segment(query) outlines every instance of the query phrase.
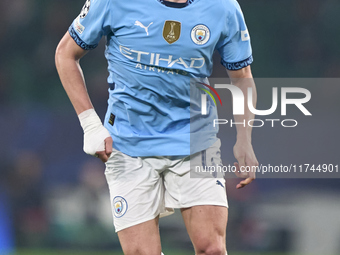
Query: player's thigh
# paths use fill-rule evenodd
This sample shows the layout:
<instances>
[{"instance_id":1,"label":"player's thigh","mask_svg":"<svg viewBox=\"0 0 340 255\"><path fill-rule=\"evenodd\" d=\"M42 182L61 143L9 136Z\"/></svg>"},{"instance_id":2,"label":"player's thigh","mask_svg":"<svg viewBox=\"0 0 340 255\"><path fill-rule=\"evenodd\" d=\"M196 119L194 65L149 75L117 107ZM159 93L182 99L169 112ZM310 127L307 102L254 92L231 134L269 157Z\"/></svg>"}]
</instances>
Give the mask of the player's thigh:
<instances>
[{"instance_id":1,"label":"player's thigh","mask_svg":"<svg viewBox=\"0 0 340 255\"><path fill-rule=\"evenodd\" d=\"M126 255L161 255L161 243L160 239L158 221L158 217L156 218L142 223L122 230L118 232L118 236L124 253Z\"/></svg>"},{"instance_id":2,"label":"player's thigh","mask_svg":"<svg viewBox=\"0 0 340 255\"><path fill-rule=\"evenodd\" d=\"M220 142L219 140L206 150L181 159L182 160L173 160L173 164L163 173L164 177L165 195L165 206L169 208L189 208L200 205L216 205L226 207L228 207L228 204L226 191L225 180L222 172L210 172L208 171L201 174L195 174L196 165L201 169L209 163L209 166L221 165L220 150Z\"/></svg>"},{"instance_id":3,"label":"player's thigh","mask_svg":"<svg viewBox=\"0 0 340 255\"><path fill-rule=\"evenodd\" d=\"M113 220L116 232L120 231L157 218L164 208L164 190L162 176L149 164L142 159L131 157L118 151L114 150L106 165L105 173L109 188L111 204L112 208Z\"/></svg>"},{"instance_id":4,"label":"player's thigh","mask_svg":"<svg viewBox=\"0 0 340 255\"><path fill-rule=\"evenodd\" d=\"M225 240L226 238L226 231L228 216L228 208L223 206L205 205L200 205L181 209L182 214L187 230L195 249L196 254L210 254L212 249L213 250L218 252L211 252L214 254L225 254L226 250Z\"/></svg>"}]
</instances>

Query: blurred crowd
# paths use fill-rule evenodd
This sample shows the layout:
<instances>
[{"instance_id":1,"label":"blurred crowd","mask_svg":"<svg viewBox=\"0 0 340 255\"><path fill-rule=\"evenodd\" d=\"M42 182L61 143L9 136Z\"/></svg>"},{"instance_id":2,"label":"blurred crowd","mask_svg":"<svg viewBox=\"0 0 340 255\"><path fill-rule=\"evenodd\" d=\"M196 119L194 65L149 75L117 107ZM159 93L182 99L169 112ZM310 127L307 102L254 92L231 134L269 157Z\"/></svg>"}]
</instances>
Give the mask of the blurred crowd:
<instances>
[{"instance_id":1,"label":"blurred crowd","mask_svg":"<svg viewBox=\"0 0 340 255\"><path fill-rule=\"evenodd\" d=\"M34 247L118 249L118 241L113 229L108 190L103 174L104 166L97 159L89 157L82 152L82 133L75 114L58 78L54 63L54 52L59 41L73 20L81 10L84 0L67 1L17 0L1 0L0 5L0 202L0 239L9 236L8 243L15 243L17 247ZM254 59L252 69L255 77L308 77L333 78L340 77L340 29L338 18L340 11L340 2L336 0L309 0L261 1L239 0L244 12L252 40ZM229 202L235 208L231 211L228 236L230 245L234 250L287 251L291 248L290 238L292 234L283 228L271 229L247 213L261 196L278 188L292 187L299 188L299 183L295 179L289 182L279 181L274 185L267 181L260 181L240 192L234 191L235 180L228 180L228 190ZM103 52L105 43L102 41L97 50L89 53L82 62L89 93L99 115L103 117L105 112L108 88L106 83L107 71ZM213 77L224 77L226 73L216 54ZM174 226L170 223L165 226L164 235L168 234L170 239ZM182 239L184 247L191 248L188 237ZM318 185L314 182L310 182L314 187L323 188L326 184ZM334 91L322 91L327 95L334 96Z\"/></svg>"},{"instance_id":2,"label":"blurred crowd","mask_svg":"<svg viewBox=\"0 0 340 255\"><path fill-rule=\"evenodd\" d=\"M254 74L258 77L338 77L340 66L338 59L339 53L340 30L337 17L340 9L338 0L316 0L260 1L240 0L251 35L255 61L253 67ZM59 40L67 30L73 19L78 15L83 4L83 0L69 1L62 0L58 1L21 0L12 1L3 0L0 4L0 46L2 50L0 64L0 98L2 103L31 103L36 101L49 105L60 107L61 102L65 103L65 98L55 71L54 60L54 52ZM100 75L99 81L105 82L105 61L101 50L98 50L89 57L93 61L84 61L84 68L87 74ZM222 67L216 65L215 75L221 76ZM94 77L92 82L88 81L89 85L98 86L98 81ZM95 67L92 63L96 63Z\"/></svg>"}]
</instances>

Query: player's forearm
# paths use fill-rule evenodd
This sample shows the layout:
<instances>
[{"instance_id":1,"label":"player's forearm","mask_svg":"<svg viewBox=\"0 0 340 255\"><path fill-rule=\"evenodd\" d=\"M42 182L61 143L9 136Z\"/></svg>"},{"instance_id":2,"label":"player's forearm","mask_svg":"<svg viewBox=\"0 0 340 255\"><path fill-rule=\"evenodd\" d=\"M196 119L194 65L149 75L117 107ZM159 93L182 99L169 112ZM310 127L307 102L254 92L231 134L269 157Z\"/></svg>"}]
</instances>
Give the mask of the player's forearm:
<instances>
[{"instance_id":1,"label":"player's forearm","mask_svg":"<svg viewBox=\"0 0 340 255\"><path fill-rule=\"evenodd\" d=\"M83 73L79 63L80 58L86 54L86 51L80 48L73 40L67 32L60 42L57 48L55 56L55 60L58 73L64 88L74 108L78 115L82 112L89 109L93 107L88 94L85 84Z\"/></svg>"},{"instance_id":2,"label":"player's forearm","mask_svg":"<svg viewBox=\"0 0 340 255\"><path fill-rule=\"evenodd\" d=\"M88 109L93 108L92 104L88 95L87 89L86 89L82 71L78 61L66 57L61 54L60 55L56 54L56 64L59 75L64 88L69 98L72 103L75 110L78 115L82 112Z\"/></svg>"},{"instance_id":3,"label":"player's forearm","mask_svg":"<svg viewBox=\"0 0 340 255\"><path fill-rule=\"evenodd\" d=\"M251 87L252 89L252 98L253 106L256 107L257 98L256 87L251 73L250 70L246 72L245 72L239 77L232 79L232 83L242 90L245 99L244 102L244 115L234 115L235 122L239 123L243 123L242 124L238 124L236 125L237 129L237 140L241 139L241 140L245 139L250 142L251 142L252 127L248 124L249 120L251 120L255 117L253 113L249 110L248 105L248 88Z\"/></svg>"},{"instance_id":4,"label":"player's forearm","mask_svg":"<svg viewBox=\"0 0 340 255\"><path fill-rule=\"evenodd\" d=\"M245 124L236 125L237 127L237 139L246 139L249 141L251 141L252 126L248 125L248 121L254 119L254 115L248 108L247 100L248 88L252 87L253 94L252 95L252 100L255 108L257 98L255 84L253 80L248 78L247 80L241 81L239 85L238 86L242 91L245 96L245 104L244 108L245 110L245 114L243 115L236 115L234 116L235 122L239 123L243 123Z\"/></svg>"}]
</instances>

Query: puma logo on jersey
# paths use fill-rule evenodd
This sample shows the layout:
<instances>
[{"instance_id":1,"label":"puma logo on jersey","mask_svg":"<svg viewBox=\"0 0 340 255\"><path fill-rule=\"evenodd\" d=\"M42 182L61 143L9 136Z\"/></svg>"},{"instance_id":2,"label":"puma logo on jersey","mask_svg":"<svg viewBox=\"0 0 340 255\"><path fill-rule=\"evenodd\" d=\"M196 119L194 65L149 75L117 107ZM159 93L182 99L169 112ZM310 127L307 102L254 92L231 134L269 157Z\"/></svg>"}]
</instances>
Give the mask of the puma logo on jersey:
<instances>
[{"instance_id":1,"label":"puma logo on jersey","mask_svg":"<svg viewBox=\"0 0 340 255\"><path fill-rule=\"evenodd\" d=\"M153 22L152 22L146 27L139 21L135 21L135 24L133 25L140 26L142 28L144 28L147 35L148 37L149 33L148 30L149 26L153 24Z\"/></svg>"}]
</instances>

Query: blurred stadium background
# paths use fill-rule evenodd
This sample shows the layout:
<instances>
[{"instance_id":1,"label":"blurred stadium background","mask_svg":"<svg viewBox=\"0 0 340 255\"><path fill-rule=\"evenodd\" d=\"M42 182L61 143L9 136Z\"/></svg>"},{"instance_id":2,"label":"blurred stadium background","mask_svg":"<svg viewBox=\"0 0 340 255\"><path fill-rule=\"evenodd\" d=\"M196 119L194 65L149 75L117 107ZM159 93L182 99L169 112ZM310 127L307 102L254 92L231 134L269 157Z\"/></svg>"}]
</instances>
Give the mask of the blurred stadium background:
<instances>
[{"instance_id":1,"label":"blurred stadium background","mask_svg":"<svg viewBox=\"0 0 340 255\"><path fill-rule=\"evenodd\" d=\"M97 160L82 153L82 132L74 111L59 81L54 63L54 51L59 41L81 9L84 0L65 1L35 0L0 0L0 7L0 222L0 254L36 255L71 254L122 254L117 237L113 229L107 189L103 174L104 166ZM242 191L234 190L235 180L228 180L228 191L230 210L227 241L229 254L265 254L269 255L306 254L331 255L340 254L340 182L335 179L260 179ZM340 28L339 24L340 4L339 0L239 0L246 18L251 35L255 62L252 66L254 77L305 77L340 78ZM103 55L104 45L103 40L98 49L88 54L82 62L89 92L99 115L103 118L106 108L107 91L106 76L106 62ZM194 254L179 212L161 221L162 244L166 255L173 254ZM217 56L213 77L223 77L226 73ZM255 144L256 153L263 158L267 150L259 144ZM323 148L340 154L339 147ZM336 91L323 91L331 97ZM334 112L339 115L340 102ZM320 134L327 135L327 130L320 130ZM286 155L276 155L282 158Z\"/></svg>"}]
</instances>

